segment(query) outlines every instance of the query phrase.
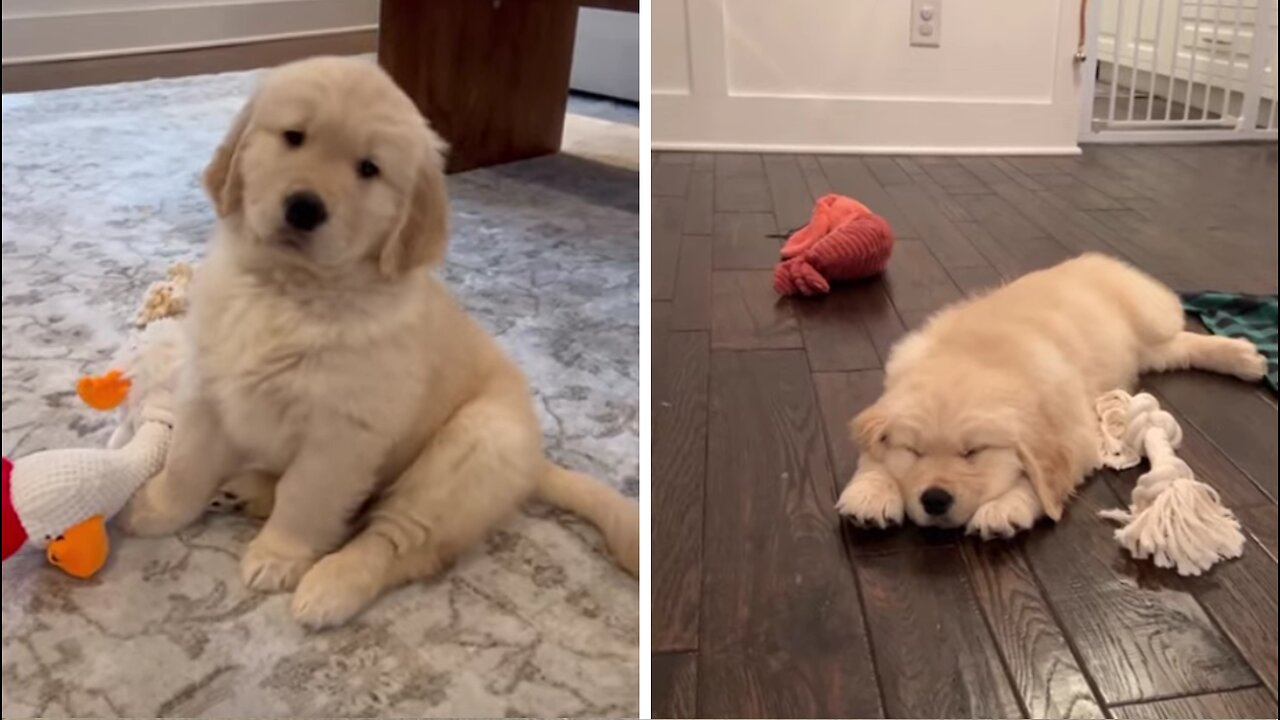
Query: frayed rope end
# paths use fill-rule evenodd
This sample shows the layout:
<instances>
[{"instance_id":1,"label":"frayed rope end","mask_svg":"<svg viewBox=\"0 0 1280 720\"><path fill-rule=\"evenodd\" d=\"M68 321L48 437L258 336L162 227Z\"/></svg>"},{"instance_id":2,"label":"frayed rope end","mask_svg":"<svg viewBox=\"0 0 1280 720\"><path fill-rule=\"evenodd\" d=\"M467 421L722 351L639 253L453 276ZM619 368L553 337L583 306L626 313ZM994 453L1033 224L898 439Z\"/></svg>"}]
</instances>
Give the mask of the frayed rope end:
<instances>
[{"instance_id":1,"label":"frayed rope end","mask_svg":"<svg viewBox=\"0 0 1280 720\"><path fill-rule=\"evenodd\" d=\"M1166 485L1144 508L1132 507L1127 510L1102 510L1099 516L1124 524L1114 532L1117 541L1137 559L1151 559L1159 568L1174 568L1182 576L1199 576L1221 560L1237 558L1243 554L1244 538L1238 521L1231 511L1221 505L1217 491L1194 479L1180 478Z\"/></svg>"}]
</instances>

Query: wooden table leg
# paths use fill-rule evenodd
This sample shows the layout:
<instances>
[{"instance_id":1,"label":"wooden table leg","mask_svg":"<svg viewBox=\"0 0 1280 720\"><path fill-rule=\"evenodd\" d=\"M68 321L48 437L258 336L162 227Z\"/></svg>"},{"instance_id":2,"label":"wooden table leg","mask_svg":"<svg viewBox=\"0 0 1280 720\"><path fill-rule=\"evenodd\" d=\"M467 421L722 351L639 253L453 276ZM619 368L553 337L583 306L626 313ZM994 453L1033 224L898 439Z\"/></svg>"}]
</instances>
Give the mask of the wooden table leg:
<instances>
[{"instance_id":1,"label":"wooden table leg","mask_svg":"<svg viewBox=\"0 0 1280 720\"><path fill-rule=\"evenodd\" d=\"M578 0L382 0L377 58L451 146L447 171L455 172L553 153L560 149L568 95L578 9Z\"/></svg>"}]
</instances>

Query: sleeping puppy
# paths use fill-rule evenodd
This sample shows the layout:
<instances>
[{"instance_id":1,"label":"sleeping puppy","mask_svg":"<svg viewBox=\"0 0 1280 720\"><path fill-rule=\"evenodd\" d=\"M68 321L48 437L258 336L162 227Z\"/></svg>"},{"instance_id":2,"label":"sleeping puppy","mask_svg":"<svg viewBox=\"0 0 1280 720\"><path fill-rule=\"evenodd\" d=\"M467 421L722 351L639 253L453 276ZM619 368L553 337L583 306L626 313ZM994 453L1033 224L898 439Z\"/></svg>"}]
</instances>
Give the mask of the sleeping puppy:
<instances>
[{"instance_id":1,"label":"sleeping puppy","mask_svg":"<svg viewBox=\"0 0 1280 720\"><path fill-rule=\"evenodd\" d=\"M1042 515L1058 521L1073 490L1100 464L1100 442L1093 402L1105 390L1134 387L1140 373L1195 367L1257 381L1265 373L1265 360L1248 341L1183 332L1184 313L1175 294L1152 278L1115 259L1092 253L1026 276L987 295L946 308L895 347L886 365L884 393L852 422L851 431L861 456L857 470L838 500L837 510L860 524L882 527L902 522L904 515L920 526L961 527L984 538L1007 537L1032 526Z\"/></svg>"},{"instance_id":2,"label":"sleeping puppy","mask_svg":"<svg viewBox=\"0 0 1280 720\"><path fill-rule=\"evenodd\" d=\"M203 176L220 218L210 254L197 273L189 318L194 344L190 377L184 386L167 466L138 492L120 518L127 530L144 535L169 534L196 520L225 481L275 490L267 521L242 558L242 578L250 588L266 592L294 590L292 610L298 621L313 626L339 625L391 587L436 574L535 494L597 524L619 562L634 574L639 567L637 505L601 483L553 465L543 454L541 431L524 378L491 338L461 309L430 269L445 256L448 212L441 143L408 97L376 66L360 59L318 58L284 66L270 73L236 119Z\"/></svg>"}]
</instances>

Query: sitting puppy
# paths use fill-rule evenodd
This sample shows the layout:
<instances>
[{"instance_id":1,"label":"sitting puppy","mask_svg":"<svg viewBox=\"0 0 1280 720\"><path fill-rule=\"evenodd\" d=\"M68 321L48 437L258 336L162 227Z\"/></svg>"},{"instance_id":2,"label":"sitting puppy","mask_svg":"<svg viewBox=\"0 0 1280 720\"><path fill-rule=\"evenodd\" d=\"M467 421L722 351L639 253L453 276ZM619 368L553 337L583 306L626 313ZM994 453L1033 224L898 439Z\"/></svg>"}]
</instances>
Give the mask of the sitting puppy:
<instances>
[{"instance_id":1,"label":"sitting puppy","mask_svg":"<svg viewBox=\"0 0 1280 720\"><path fill-rule=\"evenodd\" d=\"M1109 389L1134 387L1140 373L1195 367L1257 381L1265 373L1265 360L1248 341L1183 332L1184 313L1175 294L1152 278L1115 259L1091 253L1029 275L984 296L947 307L895 346L887 363L883 396L851 422L852 436L861 454L857 471L840 496L836 509L860 524L882 527L902 522L904 515L920 526L961 527L984 538L1007 537L1032 526L1042 515L1058 520L1071 493L1101 461L1094 400Z\"/></svg>"},{"instance_id":2,"label":"sitting puppy","mask_svg":"<svg viewBox=\"0 0 1280 720\"><path fill-rule=\"evenodd\" d=\"M194 338L192 370L178 410L173 444L165 469L138 492L120 518L126 529L143 536L171 533L196 520L226 481L275 496L252 499L251 508L270 515L241 560L244 583L262 592L295 590L291 609L298 620L313 627L343 623L395 585L434 575L534 495L584 515L600 528L619 562L634 574L639 567L637 505L601 483L553 465L543 454L542 436L524 377L493 341L457 304L429 268L445 256L448 212L441 143L408 97L376 66L360 59L320 58L284 66L270 73L240 114L205 172L204 183L220 217L212 248L194 280L189 320Z\"/></svg>"}]
</instances>

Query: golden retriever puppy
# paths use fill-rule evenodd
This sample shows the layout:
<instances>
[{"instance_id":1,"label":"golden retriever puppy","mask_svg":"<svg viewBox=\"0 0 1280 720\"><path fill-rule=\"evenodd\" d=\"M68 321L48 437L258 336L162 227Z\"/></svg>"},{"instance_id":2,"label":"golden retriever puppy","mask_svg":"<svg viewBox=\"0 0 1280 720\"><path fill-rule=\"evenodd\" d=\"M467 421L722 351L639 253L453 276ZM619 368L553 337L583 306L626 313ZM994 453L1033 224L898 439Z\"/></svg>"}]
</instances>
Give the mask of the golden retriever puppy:
<instances>
[{"instance_id":1,"label":"golden retriever puppy","mask_svg":"<svg viewBox=\"0 0 1280 720\"><path fill-rule=\"evenodd\" d=\"M904 515L920 526L962 527L985 538L1007 537L1032 526L1042 515L1058 520L1072 491L1100 464L1100 439L1093 404L1098 395L1115 388L1133 388L1141 372L1196 367L1256 381L1265 373L1265 360L1248 341L1185 333L1182 306L1173 292L1124 262L1092 253L1028 275L984 296L947 307L895 346L886 365L884 393L852 421L851 430L860 454L858 469L838 500L837 510L860 524L882 527L902 522Z\"/></svg>"},{"instance_id":2,"label":"golden retriever puppy","mask_svg":"<svg viewBox=\"0 0 1280 720\"><path fill-rule=\"evenodd\" d=\"M211 250L195 278L189 321L195 346L166 467L137 493L120 518L127 530L144 535L168 534L196 520L224 481L262 487L264 478L278 478L266 523L242 556L242 580L256 591L294 591L292 612L309 626L337 625L352 617L391 586L434 575L534 495L586 516L599 527L619 562L634 574L639 567L637 505L601 483L555 466L543 455L542 436L524 377L488 335L461 309L431 270L445 255L449 215L442 158L444 147L409 98L376 65L359 59L316 58L271 71L239 115L203 175L220 219Z\"/></svg>"}]
</instances>

